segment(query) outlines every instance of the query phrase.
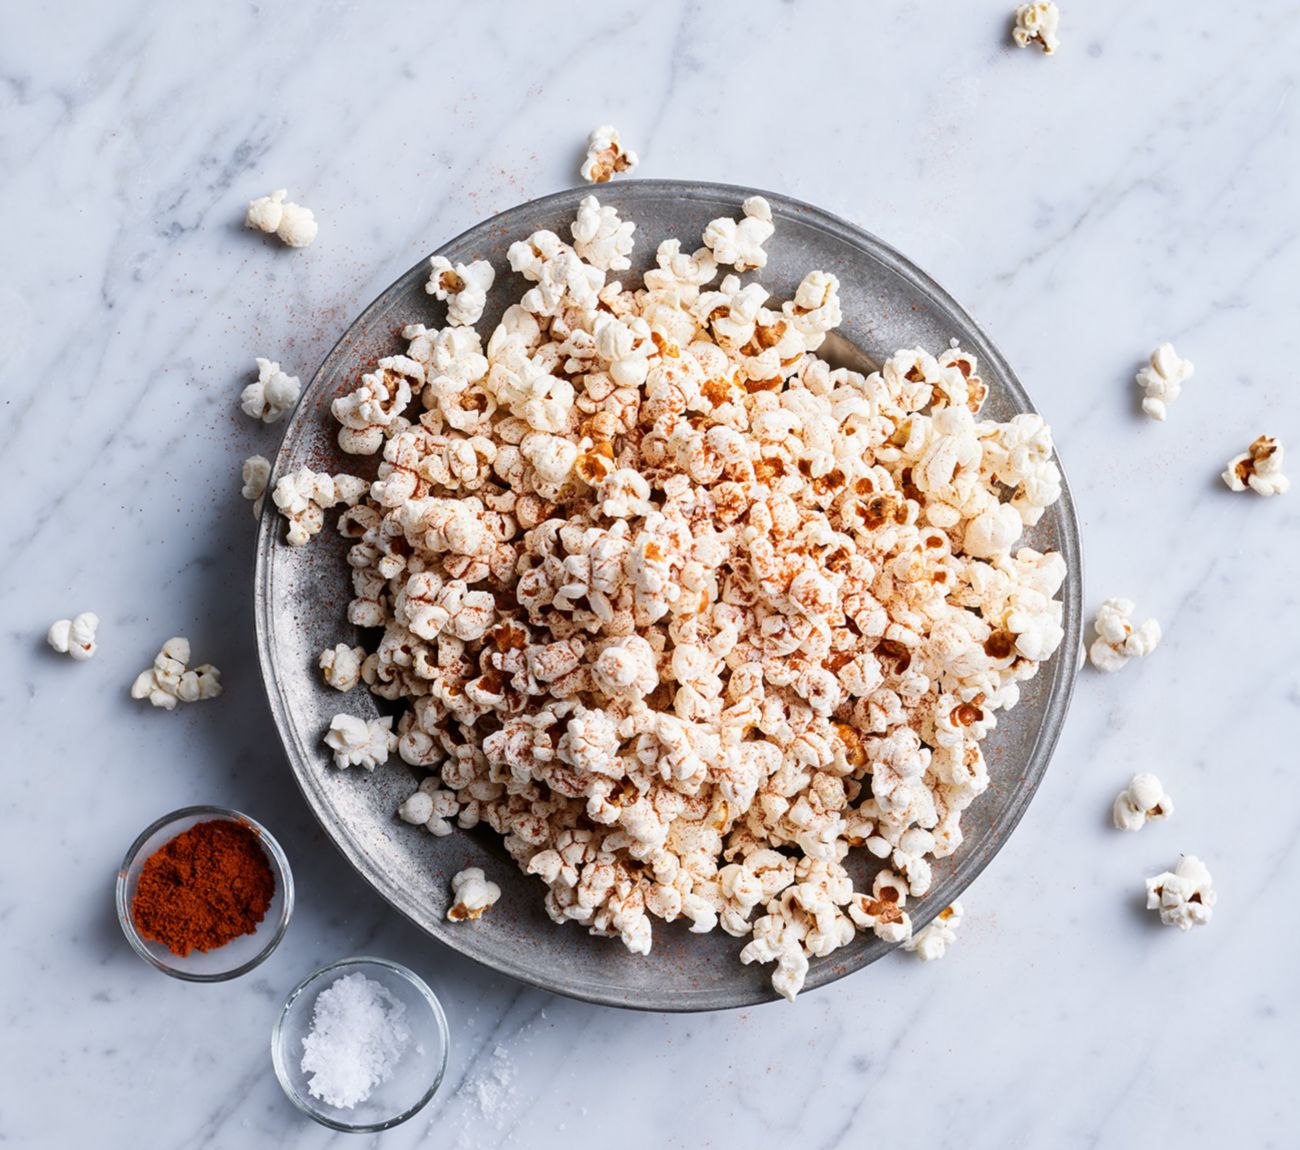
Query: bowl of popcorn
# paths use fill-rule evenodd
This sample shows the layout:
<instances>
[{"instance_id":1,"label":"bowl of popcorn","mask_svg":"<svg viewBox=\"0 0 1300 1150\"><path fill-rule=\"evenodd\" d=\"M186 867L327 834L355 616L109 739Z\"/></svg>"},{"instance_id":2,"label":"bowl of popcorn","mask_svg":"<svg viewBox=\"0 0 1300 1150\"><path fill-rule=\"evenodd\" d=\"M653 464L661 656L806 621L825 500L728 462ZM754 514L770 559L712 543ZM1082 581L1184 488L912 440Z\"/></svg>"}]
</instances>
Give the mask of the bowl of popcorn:
<instances>
[{"instance_id":1,"label":"bowl of popcorn","mask_svg":"<svg viewBox=\"0 0 1300 1150\"><path fill-rule=\"evenodd\" d=\"M1049 430L1000 354L958 304L900 254L856 227L797 200L719 185L636 181L538 199L472 229L396 282L351 327L307 387L276 460L259 537L256 604L262 662L273 711L303 793L338 846L381 895L434 936L486 965L561 994L650 1010L704 1010L752 1004L822 986L906 943L968 886L1017 824L1047 765L1069 703L1082 633L1078 527Z\"/></svg>"}]
</instances>

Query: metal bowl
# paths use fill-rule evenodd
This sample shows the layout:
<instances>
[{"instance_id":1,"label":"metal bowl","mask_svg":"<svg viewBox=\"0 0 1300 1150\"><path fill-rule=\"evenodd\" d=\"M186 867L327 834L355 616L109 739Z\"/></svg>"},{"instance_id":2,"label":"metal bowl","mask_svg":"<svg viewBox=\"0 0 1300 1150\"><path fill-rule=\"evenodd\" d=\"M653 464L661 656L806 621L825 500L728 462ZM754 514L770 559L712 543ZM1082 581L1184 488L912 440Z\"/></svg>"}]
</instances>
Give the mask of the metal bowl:
<instances>
[{"instance_id":1,"label":"metal bowl","mask_svg":"<svg viewBox=\"0 0 1300 1150\"><path fill-rule=\"evenodd\" d=\"M740 1007L773 999L768 968L739 964L740 941L720 932L691 936L680 924L657 924L651 956L634 957L615 941L591 937L578 925L557 926L544 914L541 882L520 873L488 831L436 838L396 820L393 811L415 786L415 774L395 759L372 775L333 769L321 738L335 712L378 715L377 701L362 689L343 696L322 683L316 661L322 648L358 640L344 613L350 597L344 541L328 528L308 548L287 547L281 517L268 510L258 538L255 603L261 662L273 713L300 787L325 829L352 864L384 898L428 933L479 963L550 991L597 1003L652 1010L691 1011ZM922 345L938 352L954 338L978 356L991 391L984 412L1001 420L1034 408L1010 367L968 314L929 277L876 237L816 207L766 192L777 226L760 280L777 299L789 298L805 272L818 267L839 276L844 320L831 352L878 364L898 347ZM917 928L957 897L991 860L1021 818L1055 747L1072 692L1081 637L1081 559L1075 510L1067 487L1058 503L1026 537L1031 546L1062 552L1070 571L1063 590L1065 637L1060 650L984 744L993 784L962 819L966 842L954 855L937 863L934 887L913 911ZM405 349L398 333L407 322L443 323L443 308L423 292L427 262L404 274L359 316L324 361L290 421L275 467L277 476L302 466L371 476L377 460L341 454L329 406L380 356ZM635 282L663 238L680 237L689 248L711 218L736 214L752 189L670 181L631 181L601 187L600 199L637 223L634 270L621 277ZM438 250L452 260L490 259L499 275L480 329L489 332L524 282L508 273L506 247L540 227L566 233L585 189L572 189L519 206L480 224ZM502 902L476 923L447 923L450 877L466 866L482 866L503 889ZM826 959L814 959L805 986L810 991L870 964L892 948L867 934Z\"/></svg>"}]
</instances>

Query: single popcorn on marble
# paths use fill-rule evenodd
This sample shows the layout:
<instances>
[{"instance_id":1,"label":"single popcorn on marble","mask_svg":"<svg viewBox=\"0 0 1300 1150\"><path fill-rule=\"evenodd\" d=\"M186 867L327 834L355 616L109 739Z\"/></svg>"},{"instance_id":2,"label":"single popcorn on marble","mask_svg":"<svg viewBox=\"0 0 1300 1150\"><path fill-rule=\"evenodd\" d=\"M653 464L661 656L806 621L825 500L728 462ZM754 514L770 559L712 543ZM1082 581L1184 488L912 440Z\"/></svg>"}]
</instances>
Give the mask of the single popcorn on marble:
<instances>
[{"instance_id":1,"label":"single popcorn on marble","mask_svg":"<svg viewBox=\"0 0 1300 1150\"><path fill-rule=\"evenodd\" d=\"M925 927L903 944L903 948L914 953L923 961L929 962L943 958L949 948L954 942L963 917L964 911L960 902L955 902L943 910Z\"/></svg>"},{"instance_id":2,"label":"single popcorn on marble","mask_svg":"<svg viewBox=\"0 0 1300 1150\"><path fill-rule=\"evenodd\" d=\"M369 772L385 762L397 746L397 735L393 733L391 716L368 719L346 714L336 714L323 740L333 753L334 763L340 770L359 765Z\"/></svg>"},{"instance_id":3,"label":"single popcorn on marble","mask_svg":"<svg viewBox=\"0 0 1300 1150\"><path fill-rule=\"evenodd\" d=\"M240 398L241 409L249 416L268 424L276 422L292 409L299 397L301 389L299 379L284 372L278 362L259 357L255 360L258 370L258 379L244 388Z\"/></svg>"},{"instance_id":4,"label":"single popcorn on marble","mask_svg":"<svg viewBox=\"0 0 1300 1150\"><path fill-rule=\"evenodd\" d=\"M1152 773L1140 773L1134 775L1127 787L1116 798L1112 807L1112 820L1116 829L1127 831L1138 831L1149 821L1164 819L1173 814L1173 801L1165 792L1160 780Z\"/></svg>"},{"instance_id":5,"label":"single popcorn on marble","mask_svg":"<svg viewBox=\"0 0 1300 1150\"><path fill-rule=\"evenodd\" d=\"M170 711L182 703L190 703L217 698L223 693L220 671L212 664L202 664L192 669L188 666L191 656L191 648L188 639L178 636L170 639L163 645L152 666L139 674L133 683L130 692L132 699L145 700L155 707Z\"/></svg>"},{"instance_id":6,"label":"single popcorn on marble","mask_svg":"<svg viewBox=\"0 0 1300 1150\"><path fill-rule=\"evenodd\" d=\"M1196 926L1207 924L1210 920L1217 899L1209 869L1194 855L1183 855L1172 872L1168 871L1146 880L1147 909L1158 911L1162 923L1185 932Z\"/></svg>"},{"instance_id":7,"label":"single popcorn on marble","mask_svg":"<svg viewBox=\"0 0 1300 1150\"><path fill-rule=\"evenodd\" d=\"M469 264L458 263L454 265L443 256L436 255L430 258L430 274L425 288L426 292L447 303L448 324L455 327L472 326L479 321L486 305L487 295L495 279L495 272L490 262L480 259Z\"/></svg>"},{"instance_id":8,"label":"single popcorn on marble","mask_svg":"<svg viewBox=\"0 0 1300 1150\"><path fill-rule=\"evenodd\" d=\"M1037 0L1037 2L1021 4L1015 9L1012 36L1016 45L1023 48L1036 44L1047 55L1053 54L1060 45L1059 34L1060 13L1058 6L1051 0Z\"/></svg>"},{"instance_id":9,"label":"single popcorn on marble","mask_svg":"<svg viewBox=\"0 0 1300 1150\"><path fill-rule=\"evenodd\" d=\"M1221 477L1232 492L1243 492L1249 489L1260 495L1267 496L1286 493L1291 485L1289 479L1282 471L1284 459L1284 448L1277 439L1262 435L1252 442L1246 452L1231 459Z\"/></svg>"},{"instance_id":10,"label":"single popcorn on marble","mask_svg":"<svg viewBox=\"0 0 1300 1150\"><path fill-rule=\"evenodd\" d=\"M563 232L539 230L510 244L507 260L525 288L493 328L407 326L405 354L386 357L334 404L343 449L379 457L374 481L338 517L349 547L352 625L384 630L359 672L369 691L401 708L391 731L399 759L425 777L399 804L397 818L439 836L483 826L497 834L521 870L537 879L548 916L649 954L657 921L738 938L741 962L771 964L774 991L795 998L814 964L866 933L895 945L912 938L910 911L929 892L939 863L962 845L961 815L992 784L980 745L1062 641L1064 559L1023 539L1062 495L1050 429L1036 414L1000 422L980 414L988 389L975 358L958 347L901 349L870 374L831 366L816 353L842 319L837 277L812 268L787 300L731 272L761 267L774 226L766 203L748 200L742 217L713 221L702 244L662 241L637 289L611 278L631 264L633 229L591 197ZM276 496L305 538L320 530L329 477L305 471ZM346 717L337 741L358 747L370 739L364 722ZM856 884L848 864L859 858L875 871Z\"/></svg>"},{"instance_id":11,"label":"single popcorn on marble","mask_svg":"<svg viewBox=\"0 0 1300 1150\"><path fill-rule=\"evenodd\" d=\"M94 612L82 612L70 619L56 620L47 631L47 643L56 652L69 655L74 661L84 661L90 659L97 649L96 635L100 620Z\"/></svg>"},{"instance_id":12,"label":"single popcorn on marble","mask_svg":"<svg viewBox=\"0 0 1300 1150\"><path fill-rule=\"evenodd\" d=\"M1098 610L1094 625L1096 637L1089 649L1089 658L1093 666L1100 671L1111 673L1119 671L1133 658L1144 657L1152 653L1160 642L1162 635L1158 621L1152 618L1135 628L1130 620L1136 606L1132 601L1120 598L1106 599Z\"/></svg>"},{"instance_id":13,"label":"single popcorn on marble","mask_svg":"<svg viewBox=\"0 0 1300 1150\"><path fill-rule=\"evenodd\" d=\"M1168 408L1181 394L1182 383L1194 375L1194 364L1178 355L1171 343L1166 342L1159 345L1150 357L1150 361L1139 370L1136 376L1136 383L1144 394L1141 405L1144 413L1160 422L1166 420Z\"/></svg>"},{"instance_id":14,"label":"single popcorn on marble","mask_svg":"<svg viewBox=\"0 0 1300 1150\"><path fill-rule=\"evenodd\" d=\"M589 134L586 156L580 168L581 178L590 183L606 183L616 174L630 171L638 165L638 158L636 153L623 147L617 129L611 125L603 125L596 128Z\"/></svg>"},{"instance_id":15,"label":"single popcorn on marble","mask_svg":"<svg viewBox=\"0 0 1300 1150\"><path fill-rule=\"evenodd\" d=\"M316 238L318 227L312 211L295 203L287 201L287 189L278 189L270 195L250 201L245 220L245 227L276 235L286 246L297 248L306 247Z\"/></svg>"},{"instance_id":16,"label":"single popcorn on marble","mask_svg":"<svg viewBox=\"0 0 1300 1150\"><path fill-rule=\"evenodd\" d=\"M449 921L460 922L477 920L500 899L501 891L498 885L488 880L481 868L471 867L458 872L451 880L453 899L446 916Z\"/></svg>"}]
</instances>

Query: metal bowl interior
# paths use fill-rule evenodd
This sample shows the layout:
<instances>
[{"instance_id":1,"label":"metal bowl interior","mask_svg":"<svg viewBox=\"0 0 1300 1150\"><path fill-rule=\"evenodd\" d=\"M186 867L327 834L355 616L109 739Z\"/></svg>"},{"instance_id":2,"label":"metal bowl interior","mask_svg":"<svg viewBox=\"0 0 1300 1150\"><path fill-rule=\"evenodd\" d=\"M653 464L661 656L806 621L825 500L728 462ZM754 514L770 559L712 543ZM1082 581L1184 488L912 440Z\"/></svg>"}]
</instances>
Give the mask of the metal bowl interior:
<instances>
[{"instance_id":1,"label":"metal bowl interior","mask_svg":"<svg viewBox=\"0 0 1300 1150\"><path fill-rule=\"evenodd\" d=\"M396 820L393 811L415 786L416 774L398 760L368 775L333 769L321 738L334 714L343 710L373 717L380 707L363 689L343 697L321 682L316 659L323 648L359 637L344 615L350 595L343 540L327 528L308 548L288 548L279 515L264 514L258 539L255 604L260 656L274 717L302 792L339 849L386 900L433 936L482 964L551 991L597 1003L652 1010L693 1011L739 1007L773 999L768 968L739 964L740 941L719 931L703 936L657 922L652 955L640 958L574 924L558 927L544 914L540 881L520 874L489 831L436 838ZM839 351L877 364L899 347L921 345L937 351L955 339L978 356L991 392L984 412L998 420L1035 409L1008 364L967 313L931 279L881 240L815 207L767 192L777 227L760 280L776 299L789 298L805 272L818 267L839 276L844 317ZM1081 558L1076 518L1068 487L1059 502L1025 538L1029 545L1061 552L1070 570L1063 590L1065 638L1058 654L1025 689L1019 706L1004 717L984 745L993 785L964 815L965 842L953 856L938 862L933 890L914 907L918 927L960 895L997 852L1024 813L1055 747L1072 693L1081 634ZM376 459L341 454L329 408L333 398L352 389L377 357L404 350L399 330L409 322L443 323L443 308L423 291L427 263L404 274L360 315L323 362L289 423L275 467L276 476L302 466L372 476ZM636 283L661 240L679 236L689 247L712 217L737 214L750 189L668 181L633 181L604 186L599 196L637 224L633 271L621 276ZM516 207L477 226L438 250L452 260L490 259L499 275L479 331L490 331L506 305L522 293L524 281L508 272L506 248L539 227L565 233L585 189L573 189ZM466 866L483 866L503 888L502 902L475 924L446 923L450 876ZM876 961L892 947L863 936L826 959L813 960L805 988L813 990Z\"/></svg>"}]
</instances>

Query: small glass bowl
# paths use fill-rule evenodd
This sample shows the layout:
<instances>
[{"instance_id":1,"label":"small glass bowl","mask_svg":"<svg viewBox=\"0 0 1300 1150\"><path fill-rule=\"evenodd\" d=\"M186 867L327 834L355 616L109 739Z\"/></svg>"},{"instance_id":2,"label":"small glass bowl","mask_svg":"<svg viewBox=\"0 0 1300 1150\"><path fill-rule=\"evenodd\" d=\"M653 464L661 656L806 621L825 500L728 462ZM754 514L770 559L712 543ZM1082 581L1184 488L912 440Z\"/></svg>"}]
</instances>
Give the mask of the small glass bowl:
<instances>
[{"instance_id":1,"label":"small glass bowl","mask_svg":"<svg viewBox=\"0 0 1300 1150\"><path fill-rule=\"evenodd\" d=\"M154 967L175 978L197 982L214 982L235 978L256 968L274 951L286 931L294 903L294 887L288 860L273 836L253 818L232 809L205 805L188 807L167 814L146 828L130 847L119 870L116 885L116 905L120 925L133 950ZM161 846L197 823L214 820L233 821L247 826L257 834L275 878L275 890L269 908L254 932L236 937L223 946L206 952L194 950L182 958L160 943L142 936L136 928L131 909L143 864Z\"/></svg>"},{"instance_id":2,"label":"small glass bowl","mask_svg":"<svg viewBox=\"0 0 1300 1150\"><path fill-rule=\"evenodd\" d=\"M272 1060L278 1080L292 1104L325 1127L344 1132L378 1132L401 1124L419 1112L436 1094L445 1072L449 1047L448 1025L441 1004L425 982L405 966L380 958L361 956L336 961L314 972L291 992L274 1026L271 1044ZM310 1095L307 1075L301 1068L303 1039L311 1030L317 995L342 976L358 973L378 982L406 1008L403 1018L411 1030L411 1042L391 1078L376 1087L368 1098L351 1109L340 1109Z\"/></svg>"}]
</instances>

